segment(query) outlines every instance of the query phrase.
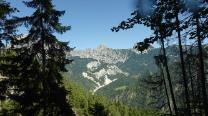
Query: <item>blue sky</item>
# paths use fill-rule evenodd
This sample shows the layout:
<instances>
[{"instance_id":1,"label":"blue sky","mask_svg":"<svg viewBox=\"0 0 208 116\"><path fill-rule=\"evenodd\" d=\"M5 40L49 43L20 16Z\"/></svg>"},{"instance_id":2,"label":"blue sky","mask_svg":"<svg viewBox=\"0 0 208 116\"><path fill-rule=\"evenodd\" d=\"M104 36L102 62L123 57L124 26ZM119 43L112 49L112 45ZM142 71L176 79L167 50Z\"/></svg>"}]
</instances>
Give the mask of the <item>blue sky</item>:
<instances>
[{"instance_id":1,"label":"blue sky","mask_svg":"<svg viewBox=\"0 0 208 116\"><path fill-rule=\"evenodd\" d=\"M66 14L61 18L61 22L66 25L70 25L72 28L71 30L62 35L57 35L58 38L63 41L70 41L70 46L75 47L77 49L94 48L101 44L105 45L112 48L117 48L121 49L132 48L135 43L139 41L142 41L145 37L149 37L151 33L149 29L142 26L138 25L133 29L117 32L111 32L111 27L118 25L122 21L130 17L131 12L134 10L135 4L134 5L135 0L53 0L55 5L58 10L65 10ZM18 13L18 16L23 16L32 14L32 10L25 7L21 1L22 0L8 0L12 5L20 10L20 13ZM25 33L28 32L24 29L20 29Z\"/></svg>"}]
</instances>

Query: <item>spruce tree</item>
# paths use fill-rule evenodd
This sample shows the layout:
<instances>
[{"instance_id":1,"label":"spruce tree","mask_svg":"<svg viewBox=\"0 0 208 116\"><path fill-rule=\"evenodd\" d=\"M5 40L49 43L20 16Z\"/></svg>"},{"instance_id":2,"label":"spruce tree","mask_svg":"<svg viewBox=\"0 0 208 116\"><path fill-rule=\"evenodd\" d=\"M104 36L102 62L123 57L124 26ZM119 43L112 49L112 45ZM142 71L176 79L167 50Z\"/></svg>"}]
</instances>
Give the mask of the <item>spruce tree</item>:
<instances>
[{"instance_id":1,"label":"spruce tree","mask_svg":"<svg viewBox=\"0 0 208 116\"><path fill-rule=\"evenodd\" d=\"M35 10L32 15L20 18L16 18L12 21L18 24L24 24L29 30L27 37L17 38L13 41L14 45L15 57L12 61L12 66L8 67L6 72L11 72L7 75L9 78L9 86L13 88L13 93L8 95L9 99L16 101L20 106L13 111L19 113L23 115L42 115L46 116L53 115L51 116L61 115L65 116L74 114L68 100L66 98L69 93L65 88L62 82L63 77L61 73L62 71L66 71L65 65L71 62L71 60L66 59L66 52L72 49L68 46L68 42L62 42L57 39L53 34L58 33L62 34L71 28L68 26L62 26L59 19L66 12L56 10L54 5L52 4L52 0L33 0L29 1L24 1L25 5L29 8L33 8Z\"/></svg>"},{"instance_id":2,"label":"spruce tree","mask_svg":"<svg viewBox=\"0 0 208 116\"><path fill-rule=\"evenodd\" d=\"M10 4L2 0L0 0L0 46L1 48L5 46L5 44L6 36L10 33L6 33L6 22L8 19L8 15L10 15L13 11L14 13L14 9L10 7Z\"/></svg>"},{"instance_id":3,"label":"spruce tree","mask_svg":"<svg viewBox=\"0 0 208 116\"><path fill-rule=\"evenodd\" d=\"M8 67L5 67L6 63L8 63L6 58L7 58L8 53L9 55L8 49L10 49L11 45L9 48L8 44L12 42L13 38L13 36L15 33L15 28L16 26L8 22L12 19L11 14L13 13L18 10L16 9L11 7L9 3L3 0L0 0L0 101L1 100L6 97L5 94L5 93L7 89L7 79L6 81L5 77L2 79L1 77L4 76L4 72L3 69L5 69Z\"/></svg>"}]
</instances>

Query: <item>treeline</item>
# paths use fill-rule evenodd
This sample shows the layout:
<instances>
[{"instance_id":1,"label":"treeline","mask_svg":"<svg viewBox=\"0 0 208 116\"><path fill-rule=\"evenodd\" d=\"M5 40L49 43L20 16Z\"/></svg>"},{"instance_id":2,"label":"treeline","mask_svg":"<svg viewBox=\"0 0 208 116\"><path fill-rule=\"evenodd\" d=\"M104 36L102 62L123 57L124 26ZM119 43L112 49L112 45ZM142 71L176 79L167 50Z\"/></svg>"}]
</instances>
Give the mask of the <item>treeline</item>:
<instances>
[{"instance_id":1,"label":"treeline","mask_svg":"<svg viewBox=\"0 0 208 116\"><path fill-rule=\"evenodd\" d=\"M71 93L68 97L71 105L73 106L73 110L75 111L78 116L84 116L82 115L89 116L157 116L164 115L155 110L149 109L150 110L139 108L135 108L128 106L125 105L120 102L114 102L110 101L104 97L96 95L94 95L75 83L71 80L69 78L65 78L64 81L64 83L67 89L71 91Z\"/></svg>"},{"instance_id":2,"label":"treeline","mask_svg":"<svg viewBox=\"0 0 208 116\"><path fill-rule=\"evenodd\" d=\"M105 98L101 96L95 95L91 94L93 93L88 92L83 88L68 78L64 78L64 84L66 88L66 89L70 91L70 93L67 97L67 99L71 102L68 102L73 108L75 115L80 116L160 116L164 115L158 112L159 111L149 109L149 110L138 108L132 108L125 105L121 103L117 102L113 102L109 101ZM2 103L2 111L4 111L0 113L0 115L4 115L3 112L8 112L13 110L18 107L19 107L18 103L17 103L14 101L8 99L3 102Z\"/></svg>"},{"instance_id":3,"label":"treeline","mask_svg":"<svg viewBox=\"0 0 208 116\"><path fill-rule=\"evenodd\" d=\"M208 116L208 106L207 91L208 83L206 73L206 65L207 55L206 44L202 45L204 41L205 43L208 36L208 1L204 0L138 0L138 3L136 7L136 10L132 13L132 17L127 20L122 22L119 26L112 28L112 31L118 31L123 28L123 30L133 28L135 24L141 24L151 29L153 33L151 37L145 38L143 42L138 42L135 47L138 51L143 51L149 48L153 43L158 42L161 47L161 53L155 56L155 61L160 71L160 75L154 75L154 78L151 77L145 80L146 86L151 90L155 90L152 92L163 91L165 93L167 106L169 109L168 113L171 115L177 115L175 116L184 115L189 116L193 115L197 116L202 115ZM173 60L168 62L168 56L166 52L166 44L172 44L168 41L177 42L178 44L179 63ZM171 73L171 65L175 65L175 73ZM155 99L160 99L159 94L155 95ZM172 80L177 80L175 78L179 79L174 85ZM182 92L178 95L176 95L176 91ZM158 85L163 85L162 87Z\"/></svg>"}]
</instances>

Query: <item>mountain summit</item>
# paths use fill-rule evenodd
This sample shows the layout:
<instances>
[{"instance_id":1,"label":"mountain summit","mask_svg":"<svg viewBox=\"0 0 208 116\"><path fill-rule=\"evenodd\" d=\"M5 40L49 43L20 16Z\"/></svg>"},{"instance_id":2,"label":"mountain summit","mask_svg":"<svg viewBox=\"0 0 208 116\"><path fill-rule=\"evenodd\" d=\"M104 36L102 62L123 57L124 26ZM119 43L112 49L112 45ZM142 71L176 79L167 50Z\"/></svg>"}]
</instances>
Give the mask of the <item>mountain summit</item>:
<instances>
[{"instance_id":1,"label":"mountain summit","mask_svg":"<svg viewBox=\"0 0 208 116\"><path fill-rule=\"evenodd\" d=\"M97 50L102 50L111 49L109 48L105 45L104 44L100 44L97 48Z\"/></svg>"},{"instance_id":2,"label":"mountain summit","mask_svg":"<svg viewBox=\"0 0 208 116\"><path fill-rule=\"evenodd\" d=\"M107 47L108 46L103 45L99 45L96 49L93 49L89 48L85 50L80 50L74 51L70 54L74 57L75 56L77 56L81 58L91 58L97 60L97 61L106 63L111 64L115 64L119 62L124 62L128 59L127 54L122 52L122 51L119 50L115 50Z\"/></svg>"}]
</instances>

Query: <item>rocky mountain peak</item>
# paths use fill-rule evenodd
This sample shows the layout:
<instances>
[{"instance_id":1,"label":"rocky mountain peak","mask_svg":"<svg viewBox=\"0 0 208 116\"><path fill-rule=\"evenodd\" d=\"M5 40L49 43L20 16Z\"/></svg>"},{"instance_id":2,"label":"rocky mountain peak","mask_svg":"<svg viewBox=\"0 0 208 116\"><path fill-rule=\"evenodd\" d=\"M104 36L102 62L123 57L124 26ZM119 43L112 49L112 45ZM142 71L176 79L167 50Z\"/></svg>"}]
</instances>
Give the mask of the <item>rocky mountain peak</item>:
<instances>
[{"instance_id":1,"label":"rocky mountain peak","mask_svg":"<svg viewBox=\"0 0 208 116\"><path fill-rule=\"evenodd\" d=\"M103 44L99 45L96 49L91 49L91 48L83 50L76 51L76 50L71 52L72 57L73 56L77 56L81 58L90 58L94 59L98 61L104 62L110 64L115 64L121 62L125 62L128 58L127 54L122 52L122 51L117 50L109 48L105 45L101 45Z\"/></svg>"},{"instance_id":2,"label":"rocky mountain peak","mask_svg":"<svg viewBox=\"0 0 208 116\"><path fill-rule=\"evenodd\" d=\"M105 45L103 44L101 44L95 49L100 50L102 50L111 49L109 48Z\"/></svg>"}]
</instances>

